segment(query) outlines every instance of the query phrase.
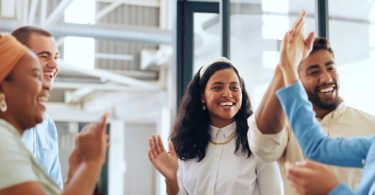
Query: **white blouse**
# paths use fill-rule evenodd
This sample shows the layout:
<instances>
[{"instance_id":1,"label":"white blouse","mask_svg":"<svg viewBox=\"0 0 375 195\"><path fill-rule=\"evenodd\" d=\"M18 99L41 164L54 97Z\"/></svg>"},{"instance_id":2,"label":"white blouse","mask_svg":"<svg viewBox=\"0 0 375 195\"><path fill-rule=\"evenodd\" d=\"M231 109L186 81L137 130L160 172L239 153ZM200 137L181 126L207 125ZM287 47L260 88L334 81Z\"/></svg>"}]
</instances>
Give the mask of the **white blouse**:
<instances>
[{"instance_id":1,"label":"white blouse","mask_svg":"<svg viewBox=\"0 0 375 195\"><path fill-rule=\"evenodd\" d=\"M275 162L271 163L266 163L258 159L252 154L248 159L246 155L234 154L235 148L235 137L231 141L225 144L214 144L210 142L207 148L205 157L199 162L195 159L185 161L179 160L178 178L179 188L179 195L236 195L276 195L283 194L283 185L278 165ZM210 132L213 142L219 143L223 143L232 137L233 133L235 133L236 123L234 122L229 125L220 129L210 125Z\"/></svg>"}]
</instances>

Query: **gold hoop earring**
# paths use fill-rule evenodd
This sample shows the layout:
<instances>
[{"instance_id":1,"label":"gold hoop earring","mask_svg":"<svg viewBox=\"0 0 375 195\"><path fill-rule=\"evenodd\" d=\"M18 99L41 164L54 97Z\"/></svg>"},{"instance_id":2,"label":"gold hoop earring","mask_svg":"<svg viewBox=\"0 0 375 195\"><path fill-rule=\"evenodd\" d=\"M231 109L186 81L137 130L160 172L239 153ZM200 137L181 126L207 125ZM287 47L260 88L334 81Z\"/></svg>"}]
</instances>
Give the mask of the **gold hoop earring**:
<instances>
[{"instance_id":1,"label":"gold hoop earring","mask_svg":"<svg viewBox=\"0 0 375 195\"><path fill-rule=\"evenodd\" d=\"M7 104L5 98L5 94L1 93L0 94L0 111L2 112L6 112L7 110Z\"/></svg>"}]
</instances>

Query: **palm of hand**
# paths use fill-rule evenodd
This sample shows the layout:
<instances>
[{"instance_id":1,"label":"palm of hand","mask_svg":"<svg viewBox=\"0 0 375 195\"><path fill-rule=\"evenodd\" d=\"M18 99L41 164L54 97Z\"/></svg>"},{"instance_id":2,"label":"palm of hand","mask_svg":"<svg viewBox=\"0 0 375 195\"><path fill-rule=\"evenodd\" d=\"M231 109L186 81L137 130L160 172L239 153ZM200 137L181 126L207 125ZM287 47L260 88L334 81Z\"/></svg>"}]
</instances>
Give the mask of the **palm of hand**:
<instances>
[{"instance_id":1,"label":"palm of hand","mask_svg":"<svg viewBox=\"0 0 375 195\"><path fill-rule=\"evenodd\" d=\"M171 180L177 180L178 161L177 158L173 144L170 140L168 144L170 153L167 153L165 149L161 139L160 136L155 135L150 138L149 143L150 149L149 147L148 155L150 160L154 166L166 179Z\"/></svg>"},{"instance_id":2,"label":"palm of hand","mask_svg":"<svg viewBox=\"0 0 375 195\"><path fill-rule=\"evenodd\" d=\"M177 175L176 174L178 168L178 164L177 157L169 154L165 151L164 151L160 153L159 153L155 159L152 162L157 170L163 175L167 178L173 178Z\"/></svg>"}]
</instances>

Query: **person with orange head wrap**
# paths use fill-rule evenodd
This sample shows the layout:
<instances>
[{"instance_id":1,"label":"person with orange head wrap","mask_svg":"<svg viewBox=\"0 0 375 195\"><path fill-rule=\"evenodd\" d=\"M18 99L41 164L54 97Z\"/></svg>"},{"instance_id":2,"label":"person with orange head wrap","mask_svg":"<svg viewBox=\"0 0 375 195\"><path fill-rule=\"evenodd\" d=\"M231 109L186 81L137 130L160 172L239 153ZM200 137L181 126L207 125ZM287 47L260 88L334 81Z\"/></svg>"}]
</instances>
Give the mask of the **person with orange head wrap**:
<instances>
[{"instance_id":1,"label":"person with orange head wrap","mask_svg":"<svg viewBox=\"0 0 375 195\"><path fill-rule=\"evenodd\" d=\"M102 166L104 162L107 146L106 142L107 138L105 132L107 115L104 115L100 121L91 124L85 127L78 136L76 141L76 145L70 157L69 162L70 169L73 170L71 180L61 192L58 186L42 168L37 162L30 151L26 148L21 139L21 135L28 129L35 126L38 123L42 122L45 109L45 104L48 94L48 88L44 87L42 67L34 53L18 42L15 38L10 35L0 35L0 148L0 195L16 195L23 194L34 195L47 194L52 195L56 194L87 195L92 194Z\"/></svg>"},{"instance_id":2,"label":"person with orange head wrap","mask_svg":"<svg viewBox=\"0 0 375 195\"><path fill-rule=\"evenodd\" d=\"M16 40L13 36L5 35L0 35L0 82L4 81L5 76L9 74L10 71L14 68L16 64L25 53L27 53L28 49Z\"/></svg>"}]
</instances>

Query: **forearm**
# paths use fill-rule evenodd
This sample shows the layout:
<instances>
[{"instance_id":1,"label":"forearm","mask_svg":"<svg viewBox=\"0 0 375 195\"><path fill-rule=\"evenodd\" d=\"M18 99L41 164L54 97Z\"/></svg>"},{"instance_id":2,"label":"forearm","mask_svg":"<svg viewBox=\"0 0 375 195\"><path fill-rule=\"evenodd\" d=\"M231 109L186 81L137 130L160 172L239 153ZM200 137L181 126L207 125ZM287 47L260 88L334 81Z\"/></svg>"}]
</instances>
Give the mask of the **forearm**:
<instances>
[{"instance_id":1,"label":"forearm","mask_svg":"<svg viewBox=\"0 0 375 195\"><path fill-rule=\"evenodd\" d=\"M267 89L259 106L255 114L256 118L256 122L257 126L262 133L267 134L272 134L280 132L284 126L285 121L285 117L280 103L275 93L279 89L283 86L283 79L281 70L279 66L277 66L274 75L270 84Z\"/></svg>"},{"instance_id":2,"label":"forearm","mask_svg":"<svg viewBox=\"0 0 375 195\"><path fill-rule=\"evenodd\" d=\"M100 174L102 164L101 163L93 162L84 162L79 165L79 166L75 172L66 184L62 194L65 195L74 195L78 194L83 195L92 195L94 191L95 186Z\"/></svg>"},{"instance_id":3,"label":"forearm","mask_svg":"<svg viewBox=\"0 0 375 195\"><path fill-rule=\"evenodd\" d=\"M170 195L177 195L179 191L179 187L178 185L177 178L175 179L167 179L165 180L167 189L167 194Z\"/></svg>"},{"instance_id":4,"label":"forearm","mask_svg":"<svg viewBox=\"0 0 375 195\"><path fill-rule=\"evenodd\" d=\"M307 94L305 92L301 83L298 82L277 92L279 98L284 107L286 115L287 115L295 135L304 153L309 158L324 163L334 165L354 167L363 167L362 159L365 159L370 146L374 138L372 137L353 138L349 139L339 138L331 139L323 132L319 123L315 118L315 114L312 109L312 104L308 100Z\"/></svg>"}]
</instances>

